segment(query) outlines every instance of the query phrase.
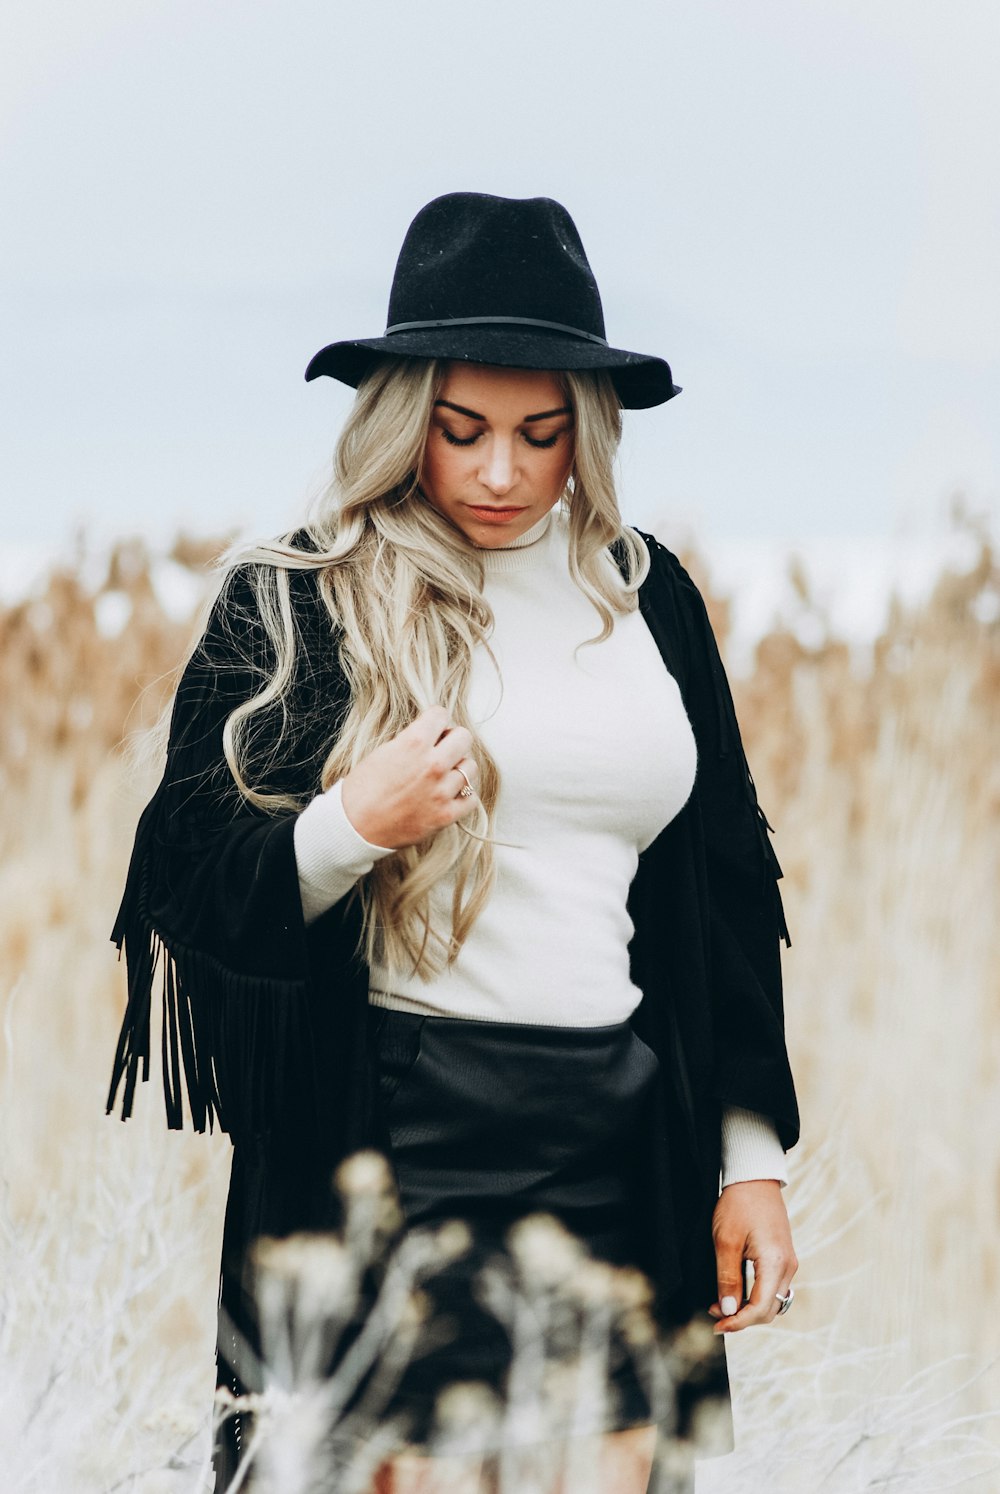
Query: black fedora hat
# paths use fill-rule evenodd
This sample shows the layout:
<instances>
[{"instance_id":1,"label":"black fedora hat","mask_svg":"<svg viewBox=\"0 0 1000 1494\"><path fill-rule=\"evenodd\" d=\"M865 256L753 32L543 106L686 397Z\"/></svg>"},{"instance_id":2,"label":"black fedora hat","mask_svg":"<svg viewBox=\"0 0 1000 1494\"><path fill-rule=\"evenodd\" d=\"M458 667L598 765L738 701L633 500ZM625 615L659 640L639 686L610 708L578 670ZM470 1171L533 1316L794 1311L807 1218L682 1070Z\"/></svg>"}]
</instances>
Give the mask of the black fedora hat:
<instances>
[{"instance_id":1,"label":"black fedora hat","mask_svg":"<svg viewBox=\"0 0 1000 1494\"><path fill-rule=\"evenodd\" d=\"M406 234L397 263L390 295L387 328L380 337L331 343L315 355L305 371L307 381L326 374L355 387L374 364L385 355L465 361L516 368L562 370L607 370L625 408L643 408L660 404L680 392L664 359L610 347L607 340L599 291L575 225L564 207L549 198L512 199L461 191L436 198L417 214Z\"/></svg>"}]
</instances>

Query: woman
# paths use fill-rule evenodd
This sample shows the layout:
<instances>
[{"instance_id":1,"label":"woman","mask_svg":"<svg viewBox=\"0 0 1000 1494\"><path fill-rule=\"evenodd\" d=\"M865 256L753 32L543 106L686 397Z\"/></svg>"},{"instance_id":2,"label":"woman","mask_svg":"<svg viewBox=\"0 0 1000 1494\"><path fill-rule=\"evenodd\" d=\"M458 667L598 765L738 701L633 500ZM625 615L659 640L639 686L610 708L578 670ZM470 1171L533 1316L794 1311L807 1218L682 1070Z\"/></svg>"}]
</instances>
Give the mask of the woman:
<instances>
[{"instance_id":1,"label":"woman","mask_svg":"<svg viewBox=\"0 0 1000 1494\"><path fill-rule=\"evenodd\" d=\"M333 487L304 531L249 551L230 572L176 693L165 777L142 818L114 938L128 952L129 996L108 1106L124 1081L123 1116L147 1067L153 971L163 971L163 1070L169 1125L182 1125L182 1068L194 1128L217 1119L235 1143L223 1257L220 1382L237 1392L254 1382L247 1257L255 1238L334 1224L329 1178L338 1159L371 1144L390 1153L410 1225L459 1215L491 1249L515 1219L542 1208L562 1219L598 1257L648 1270L665 1324L710 1311L722 1335L771 1319L790 1304L795 1261L782 1198L783 1149L795 1144L798 1118L782 1033L777 867L746 764L722 668L700 596L670 552L621 524L611 473L623 407L651 407L679 393L664 360L609 347L596 284L574 225L559 203L454 193L429 203L410 226L398 261L384 336L326 346L307 368L359 387L338 448ZM489 1340L468 1280L455 1271L456 1342L400 1389L419 1447L433 1395L452 1375L503 1379L503 1346ZM632 1483L609 1461L607 1487L645 1487L653 1438L631 1386L603 1443L608 1458L633 1459ZM245 1444L240 1415L219 1452L220 1488ZM744 1302L744 1262L755 1263L754 1289Z\"/></svg>"}]
</instances>

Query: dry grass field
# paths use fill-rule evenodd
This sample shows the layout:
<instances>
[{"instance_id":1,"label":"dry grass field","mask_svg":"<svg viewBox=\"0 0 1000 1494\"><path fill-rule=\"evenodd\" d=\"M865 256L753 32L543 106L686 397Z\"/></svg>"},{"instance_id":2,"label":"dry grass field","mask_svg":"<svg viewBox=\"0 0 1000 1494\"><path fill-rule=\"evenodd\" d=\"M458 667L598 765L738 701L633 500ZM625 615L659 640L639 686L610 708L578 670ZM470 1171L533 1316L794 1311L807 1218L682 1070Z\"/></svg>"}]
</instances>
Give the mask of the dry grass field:
<instances>
[{"instance_id":1,"label":"dry grass field","mask_svg":"<svg viewBox=\"0 0 1000 1494\"><path fill-rule=\"evenodd\" d=\"M1000 1489L1000 901L1000 572L985 536L974 570L941 576L932 598L910 613L896 607L869 660L858 661L836 637L806 649L790 631L767 635L735 693L762 802L775 826L793 947L785 959L790 1038L806 1130L789 1191L802 1259L795 1311L782 1324L732 1343L739 1453L700 1470L699 1494L881 1490ZM158 1086L148 1085L128 1126L103 1116L107 1077L123 1001L123 976L108 941L135 821L151 782L150 769L130 764L122 742L155 721L191 629L164 612L142 547L122 545L99 585L72 571L51 574L43 594L0 612L2 855L0 859L0 1440L3 1488L22 1494L170 1493L204 1488L217 1261L228 1164L226 1138L166 1134ZM181 544L175 562L197 572L210 548ZM721 635L726 635L726 603L712 600Z\"/></svg>"}]
</instances>

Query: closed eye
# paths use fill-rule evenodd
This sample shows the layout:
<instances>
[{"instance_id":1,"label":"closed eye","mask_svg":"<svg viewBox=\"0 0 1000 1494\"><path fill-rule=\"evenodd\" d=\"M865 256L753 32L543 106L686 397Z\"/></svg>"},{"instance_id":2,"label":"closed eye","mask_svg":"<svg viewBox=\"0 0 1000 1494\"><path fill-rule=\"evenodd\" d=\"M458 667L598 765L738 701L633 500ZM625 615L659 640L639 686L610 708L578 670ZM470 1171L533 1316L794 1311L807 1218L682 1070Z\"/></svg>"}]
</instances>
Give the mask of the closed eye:
<instances>
[{"instance_id":1,"label":"closed eye","mask_svg":"<svg viewBox=\"0 0 1000 1494\"><path fill-rule=\"evenodd\" d=\"M470 447L478 441L483 433L476 432L467 437L460 437L443 425L439 427L442 436L448 444L457 447ZM565 431L558 431L545 438L534 438L526 432L522 432L523 438L528 445L535 449L552 449Z\"/></svg>"}]
</instances>

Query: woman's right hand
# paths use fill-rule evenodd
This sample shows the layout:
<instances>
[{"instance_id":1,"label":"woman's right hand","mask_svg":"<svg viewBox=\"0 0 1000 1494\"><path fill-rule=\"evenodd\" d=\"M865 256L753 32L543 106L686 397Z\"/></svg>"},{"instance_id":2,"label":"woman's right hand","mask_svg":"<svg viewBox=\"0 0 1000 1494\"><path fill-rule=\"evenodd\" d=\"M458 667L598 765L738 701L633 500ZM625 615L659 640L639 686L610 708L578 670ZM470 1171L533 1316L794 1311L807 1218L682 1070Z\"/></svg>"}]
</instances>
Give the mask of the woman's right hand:
<instances>
[{"instance_id":1,"label":"woman's right hand","mask_svg":"<svg viewBox=\"0 0 1000 1494\"><path fill-rule=\"evenodd\" d=\"M471 753L473 739L468 729L453 726L446 710L441 705L428 708L394 738L378 747L343 778L341 787L343 808L354 829L370 844L395 849L417 844L477 808L477 795L461 797L467 775L475 789L478 771Z\"/></svg>"}]
</instances>

